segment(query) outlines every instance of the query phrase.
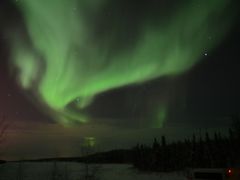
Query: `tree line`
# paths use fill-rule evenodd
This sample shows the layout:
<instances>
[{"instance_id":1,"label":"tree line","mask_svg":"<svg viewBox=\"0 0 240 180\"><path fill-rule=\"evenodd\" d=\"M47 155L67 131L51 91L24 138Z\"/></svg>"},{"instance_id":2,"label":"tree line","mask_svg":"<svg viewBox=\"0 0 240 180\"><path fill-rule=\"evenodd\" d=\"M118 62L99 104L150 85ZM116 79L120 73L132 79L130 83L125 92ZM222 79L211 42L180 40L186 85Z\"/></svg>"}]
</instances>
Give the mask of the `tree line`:
<instances>
[{"instance_id":1,"label":"tree line","mask_svg":"<svg viewBox=\"0 0 240 180\"><path fill-rule=\"evenodd\" d=\"M216 168L235 167L240 165L240 121L238 116L233 119L233 126L229 130L228 135L223 136L220 132L215 132L213 137L210 137L207 131L203 137L201 135L197 137L194 133L191 138L186 139L182 141L167 143L166 137L162 136L160 141L155 138L151 146L140 144L136 145L133 149L134 153L133 162L134 167L140 170L149 171L170 171L181 170L189 167L194 168Z\"/></svg>"}]
</instances>

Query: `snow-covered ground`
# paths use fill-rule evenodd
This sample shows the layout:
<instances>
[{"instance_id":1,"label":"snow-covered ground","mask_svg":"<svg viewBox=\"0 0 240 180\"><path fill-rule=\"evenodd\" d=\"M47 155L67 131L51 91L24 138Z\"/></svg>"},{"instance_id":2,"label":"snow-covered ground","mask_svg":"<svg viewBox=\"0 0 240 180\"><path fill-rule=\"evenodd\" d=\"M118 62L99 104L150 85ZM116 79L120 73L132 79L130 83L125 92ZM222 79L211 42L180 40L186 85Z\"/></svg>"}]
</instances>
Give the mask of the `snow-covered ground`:
<instances>
[{"instance_id":1,"label":"snow-covered ground","mask_svg":"<svg viewBox=\"0 0 240 180\"><path fill-rule=\"evenodd\" d=\"M86 179L86 174L93 175L93 178L89 178L92 180L186 180L183 174L179 172L173 173L146 173L140 172L135 169L130 165L112 164L106 165L108 164L100 165L91 165L87 166L83 164L79 163L67 162L56 162L58 163L50 162L23 162L21 163L8 163L0 165L0 180L82 180Z\"/></svg>"}]
</instances>

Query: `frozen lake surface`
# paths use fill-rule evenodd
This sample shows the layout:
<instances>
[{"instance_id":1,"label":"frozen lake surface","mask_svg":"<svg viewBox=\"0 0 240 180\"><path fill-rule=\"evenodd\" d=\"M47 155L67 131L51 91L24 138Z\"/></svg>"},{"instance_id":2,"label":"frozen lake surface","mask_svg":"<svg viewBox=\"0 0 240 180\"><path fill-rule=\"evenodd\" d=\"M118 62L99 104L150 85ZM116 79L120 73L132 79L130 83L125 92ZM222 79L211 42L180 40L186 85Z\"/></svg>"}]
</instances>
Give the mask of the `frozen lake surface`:
<instances>
[{"instance_id":1,"label":"frozen lake surface","mask_svg":"<svg viewBox=\"0 0 240 180\"><path fill-rule=\"evenodd\" d=\"M0 180L87 180L85 179L92 180L186 180L182 172L168 173L146 173L140 172L132 167L132 165L120 164L111 164L91 165L87 165L79 163L71 162L23 162L19 163L8 163L0 165Z\"/></svg>"}]
</instances>

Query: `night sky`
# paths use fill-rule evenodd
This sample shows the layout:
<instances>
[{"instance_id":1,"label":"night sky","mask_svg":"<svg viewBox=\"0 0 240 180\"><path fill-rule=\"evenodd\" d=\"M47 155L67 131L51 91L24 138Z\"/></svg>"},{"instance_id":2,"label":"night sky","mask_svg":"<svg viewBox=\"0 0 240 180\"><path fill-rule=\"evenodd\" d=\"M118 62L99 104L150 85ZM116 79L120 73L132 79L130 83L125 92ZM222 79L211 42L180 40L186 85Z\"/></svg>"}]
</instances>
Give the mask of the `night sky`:
<instances>
[{"instance_id":1,"label":"night sky","mask_svg":"<svg viewBox=\"0 0 240 180\"><path fill-rule=\"evenodd\" d=\"M86 0L53 0L49 1L19 0L13 1L1 0L0 8L0 114L5 115L9 126L5 134L4 140L1 146L3 158L10 159L32 158L62 156L79 156L81 151L81 145L86 137L94 137L96 142L96 149L100 151L115 148L129 148L139 142L146 143L151 143L154 137L159 137L164 134L171 139L179 139L189 136L194 132L200 134L210 132L227 130L231 125L231 117L239 114L240 103L239 70L240 30L238 4L237 0L188 1L184 0L144 0L140 2L136 0L105 0L90 3Z\"/></svg>"}]
</instances>

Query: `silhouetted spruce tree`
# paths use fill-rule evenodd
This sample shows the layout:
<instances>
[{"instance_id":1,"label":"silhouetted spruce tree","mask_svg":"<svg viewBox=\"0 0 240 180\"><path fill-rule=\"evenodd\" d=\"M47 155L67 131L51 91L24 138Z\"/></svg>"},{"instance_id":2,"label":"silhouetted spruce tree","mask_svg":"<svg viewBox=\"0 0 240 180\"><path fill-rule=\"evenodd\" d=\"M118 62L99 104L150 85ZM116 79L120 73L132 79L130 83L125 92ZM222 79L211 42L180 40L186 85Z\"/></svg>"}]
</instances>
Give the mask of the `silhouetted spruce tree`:
<instances>
[{"instance_id":1,"label":"silhouetted spruce tree","mask_svg":"<svg viewBox=\"0 0 240 180\"><path fill-rule=\"evenodd\" d=\"M233 133L233 131L230 127L228 133L229 133L228 140L227 144L228 143L227 147L228 145L228 152L227 150L228 158L228 165L229 167L233 167L235 163L233 162L235 161L234 158L236 153L237 153L235 145L234 131Z\"/></svg>"},{"instance_id":2,"label":"silhouetted spruce tree","mask_svg":"<svg viewBox=\"0 0 240 180\"><path fill-rule=\"evenodd\" d=\"M162 136L161 139L161 143L162 147L166 147L166 140L165 136Z\"/></svg>"},{"instance_id":3,"label":"silhouetted spruce tree","mask_svg":"<svg viewBox=\"0 0 240 180\"><path fill-rule=\"evenodd\" d=\"M160 145L156 138L154 138L154 141L152 146L153 150L159 150L160 146Z\"/></svg>"},{"instance_id":4,"label":"silhouetted spruce tree","mask_svg":"<svg viewBox=\"0 0 240 180\"><path fill-rule=\"evenodd\" d=\"M205 156L204 147L204 143L202 138L200 135L197 149L198 150L197 153L197 164L198 162L197 167L199 167L204 168L205 166Z\"/></svg>"},{"instance_id":5,"label":"silhouetted spruce tree","mask_svg":"<svg viewBox=\"0 0 240 180\"><path fill-rule=\"evenodd\" d=\"M168 157L167 152L166 140L165 136L162 136L161 139L161 166L163 171L166 171L168 169L167 166L167 161Z\"/></svg>"},{"instance_id":6,"label":"silhouetted spruce tree","mask_svg":"<svg viewBox=\"0 0 240 180\"><path fill-rule=\"evenodd\" d=\"M214 167L213 156L213 151L212 153L213 149L212 151L213 146L212 144L212 140L211 140L208 132L206 132L205 137L205 145L206 159L207 163L208 161L207 167L211 168Z\"/></svg>"},{"instance_id":7,"label":"silhouetted spruce tree","mask_svg":"<svg viewBox=\"0 0 240 180\"><path fill-rule=\"evenodd\" d=\"M237 114L231 117L232 124L232 128L234 140L233 146L234 150L234 163L235 165L239 165L240 163L240 154L239 156L240 148L240 118L239 114Z\"/></svg>"},{"instance_id":8,"label":"silhouetted spruce tree","mask_svg":"<svg viewBox=\"0 0 240 180\"><path fill-rule=\"evenodd\" d=\"M197 163L196 162L197 158L196 160L197 155L196 157L197 152L196 149L197 151L196 147L197 149L196 144L196 138L195 134L193 134L191 144L190 160L190 165L188 166L192 167L196 167Z\"/></svg>"}]
</instances>

